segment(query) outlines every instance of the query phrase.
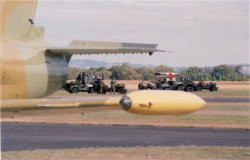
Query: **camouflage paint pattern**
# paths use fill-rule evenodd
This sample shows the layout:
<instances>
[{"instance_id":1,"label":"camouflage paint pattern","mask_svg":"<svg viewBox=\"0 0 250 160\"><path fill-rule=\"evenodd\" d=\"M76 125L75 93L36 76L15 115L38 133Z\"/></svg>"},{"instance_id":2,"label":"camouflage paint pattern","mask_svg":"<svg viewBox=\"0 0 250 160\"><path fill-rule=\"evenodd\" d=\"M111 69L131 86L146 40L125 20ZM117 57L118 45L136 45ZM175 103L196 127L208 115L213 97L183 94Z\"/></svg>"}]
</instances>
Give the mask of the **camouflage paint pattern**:
<instances>
[{"instance_id":1,"label":"camouflage paint pattern","mask_svg":"<svg viewBox=\"0 0 250 160\"><path fill-rule=\"evenodd\" d=\"M1 54L0 58L1 63L0 67L1 73L0 90L1 88L1 99L13 99L36 98L43 97L54 92L60 88L62 83L65 81L67 74L67 62L69 58L64 55L56 55L45 53L45 50L47 45L43 38L44 32L44 27L37 27L30 23L30 19L33 20L36 7L37 1L33 0L25 1L7 1L5 0L0 2L1 4Z\"/></svg>"}]
</instances>

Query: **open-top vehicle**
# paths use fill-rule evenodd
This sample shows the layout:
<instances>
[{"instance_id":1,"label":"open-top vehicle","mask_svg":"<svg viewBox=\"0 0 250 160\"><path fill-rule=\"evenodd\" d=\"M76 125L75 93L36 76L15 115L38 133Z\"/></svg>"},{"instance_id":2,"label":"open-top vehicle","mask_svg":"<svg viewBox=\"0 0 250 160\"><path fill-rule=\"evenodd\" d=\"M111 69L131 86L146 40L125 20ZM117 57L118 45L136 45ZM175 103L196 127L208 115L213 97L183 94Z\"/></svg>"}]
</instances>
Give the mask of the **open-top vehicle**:
<instances>
[{"instance_id":1,"label":"open-top vehicle","mask_svg":"<svg viewBox=\"0 0 250 160\"><path fill-rule=\"evenodd\" d=\"M192 92L196 90L196 84L187 77L189 76L179 74L179 73L160 72L156 72L158 73L155 73L155 79L156 80L147 82L147 83L143 81L138 84L138 89L140 90L147 89L151 89L168 90L178 90L183 91Z\"/></svg>"},{"instance_id":2,"label":"open-top vehicle","mask_svg":"<svg viewBox=\"0 0 250 160\"><path fill-rule=\"evenodd\" d=\"M76 77L75 81L66 82L64 85L64 89L70 93L74 93L83 92L93 93L97 91L94 88L94 81L95 81L93 77L88 74L84 72L82 72Z\"/></svg>"},{"instance_id":3,"label":"open-top vehicle","mask_svg":"<svg viewBox=\"0 0 250 160\"><path fill-rule=\"evenodd\" d=\"M66 82L63 87L64 89L70 93L86 92L91 93L106 94L106 92L111 92L111 87L103 82L102 78L98 77L94 77L87 73L83 72L81 72L74 81ZM115 85L115 92L117 92L121 94L126 94L127 90L125 88L125 84L119 84L119 83Z\"/></svg>"},{"instance_id":4,"label":"open-top vehicle","mask_svg":"<svg viewBox=\"0 0 250 160\"><path fill-rule=\"evenodd\" d=\"M199 91L203 90L204 89L211 91L217 91L218 89L217 84L212 82L207 83L204 81L200 81L196 86L196 90Z\"/></svg>"}]
</instances>

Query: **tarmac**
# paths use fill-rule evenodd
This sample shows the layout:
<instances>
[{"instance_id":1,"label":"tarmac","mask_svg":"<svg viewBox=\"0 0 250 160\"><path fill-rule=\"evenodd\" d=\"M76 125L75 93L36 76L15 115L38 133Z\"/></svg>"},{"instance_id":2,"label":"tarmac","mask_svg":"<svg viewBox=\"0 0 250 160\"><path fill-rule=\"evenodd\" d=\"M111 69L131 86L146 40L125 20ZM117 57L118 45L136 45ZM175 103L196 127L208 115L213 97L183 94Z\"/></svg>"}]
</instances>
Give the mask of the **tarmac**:
<instances>
[{"instance_id":1,"label":"tarmac","mask_svg":"<svg viewBox=\"0 0 250 160\"><path fill-rule=\"evenodd\" d=\"M12 151L32 150L39 149L53 149L76 148L101 147L114 147L155 146L185 146L189 145L202 146L243 146L250 147L250 129L221 129L209 128L175 127L140 126L104 125L80 125L58 124L27 123L26 123L9 123L1 122L1 152ZM207 102L231 102L229 103L249 102L249 98L237 98L214 97L210 98L202 98ZM94 97L90 97L91 99L95 99ZM69 98L68 96L63 98Z\"/></svg>"},{"instance_id":2,"label":"tarmac","mask_svg":"<svg viewBox=\"0 0 250 160\"><path fill-rule=\"evenodd\" d=\"M212 102L227 103L248 103L250 102L250 98L248 97L238 98L240 97L233 98L235 97L204 97L203 100L205 100L207 102Z\"/></svg>"},{"instance_id":3,"label":"tarmac","mask_svg":"<svg viewBox=\"0 0 250 160\"><path fill-rule=\"evenodd\" d=\"M188 145L203 146L250 146L250 129L225 129L203 128L175 127L140 126L100 125L79 125L57 124L46 124L24 123L1 123L1 133L2 135L1 140L2 144L1 149L3 152L10 151L35 150L36 149L54 149L77 148L100 147L123 147L144 146L142 147L151 146L184 146Z\"/></svg>"}]
</instances>

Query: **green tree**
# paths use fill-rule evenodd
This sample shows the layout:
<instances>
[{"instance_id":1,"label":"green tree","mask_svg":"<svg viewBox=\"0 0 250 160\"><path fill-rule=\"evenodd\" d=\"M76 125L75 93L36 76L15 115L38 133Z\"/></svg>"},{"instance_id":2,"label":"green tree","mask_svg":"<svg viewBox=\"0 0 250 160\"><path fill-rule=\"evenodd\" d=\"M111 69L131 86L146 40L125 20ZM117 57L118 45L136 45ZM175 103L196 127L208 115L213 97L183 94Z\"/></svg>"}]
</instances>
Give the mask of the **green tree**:
<instances>
[{"instance_id":1,"label":"green tree","mask_svg":"<svg viewBox=\"0 0 250 160\"><path fill-rule=\"evenodd\" d=\"M187 75L189 76L191 80L196 81L198 81L203 80L204 76L203 71L203 69L195 66L191 66L193 67L190 67L186 70L180 73L183 74Z\"/></svg>"},{"instance_id":2,"label":"green tree","mask_svg":"<svg viewBox=\"0 0 250 160\"><path fill-rule=\"evenodd\" d=\"M160 65L156 67L155 68L155 72L173 72L173 69L165 65Z\"/></svg>"}]
</instances>

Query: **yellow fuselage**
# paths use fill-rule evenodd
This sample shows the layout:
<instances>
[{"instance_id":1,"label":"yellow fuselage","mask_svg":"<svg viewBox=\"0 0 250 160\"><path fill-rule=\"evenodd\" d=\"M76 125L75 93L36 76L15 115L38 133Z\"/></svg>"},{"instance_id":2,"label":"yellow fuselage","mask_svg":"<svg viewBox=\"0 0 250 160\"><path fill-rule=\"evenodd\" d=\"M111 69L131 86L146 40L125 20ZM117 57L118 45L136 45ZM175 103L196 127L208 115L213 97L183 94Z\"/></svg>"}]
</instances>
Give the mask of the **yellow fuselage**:
<instances>
[{"instance_id":1,"label":"yellow fuselage","mask_svg":"<svg viewBox=\"0 0 250 160\"><path fill-rule=\"evenodd\" d=\"M65 55L59 55L51 54L48 52L44 53L44 47L40 44L46 44L41 41L36 43L40 45L30 44L26 42L10 40L11 39L2 39L1 46L0 70L1 76L0 86L1 94L1 99L39 98L48 95L52 93L60 88L67 77L67 63L70 57L66 57Z\"/></svg>"}]
</instances>

